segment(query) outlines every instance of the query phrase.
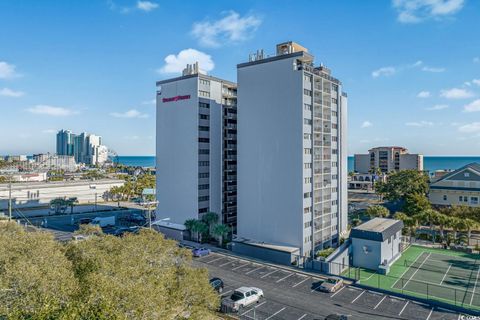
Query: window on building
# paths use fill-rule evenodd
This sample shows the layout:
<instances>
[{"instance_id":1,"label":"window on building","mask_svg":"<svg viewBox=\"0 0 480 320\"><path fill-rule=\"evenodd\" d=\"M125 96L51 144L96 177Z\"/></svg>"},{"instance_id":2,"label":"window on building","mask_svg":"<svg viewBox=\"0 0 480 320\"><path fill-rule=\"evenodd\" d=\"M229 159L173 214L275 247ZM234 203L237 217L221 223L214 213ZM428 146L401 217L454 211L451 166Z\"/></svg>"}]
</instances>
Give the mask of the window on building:
<instances>
[{"instance_id":1,"label":"window on building","mask_svg":"<svg viewBox=\"0 0 480 320\"><path fill-rule=\"evenodd\" d=\"M308 155L311 154L311 150L312 152L311 148L304 148L304 154Z\"/></svg>"},{"instance_id":2,"label":"window on building","mask_svg":"<svg viewBox=\"0 0 480 320\"><path fill-rule=\"evenodd\" d=\"M312 182L312 178L311 177L308 177L304 178L305 185L306 184L310 184Z\"/></svg>"},{"instance_id":3,"label":"window on building","mask_svg":"<svg viewBox=\"0 0 480 320\"><path fill-rule=\"evenodd\" d=\"M304 169L311 169L312 167L312 163L304 163Z\"/></svg>"},{"instance_id":4,"label":"window on building","mask_svg":"<svg viewBox=\"0 0 480 320\"><path fill-rule=\"evenodd\" d=\"M204 190L209 189L209 184L201 184L203 185L198 185L198 190Z\"/></svg>"},{"instance_id":5,"label":"window on building","mask_svg":"<svg viewBox=\"0 0 480 320\"><path fill-rule=\"evenodd\" d=\"M199 154L207 155L211 152L208 152L211 150L207 149L199 149Z\"/></svg>"},{"instance_id":6,"label":"window on building","mask_svg":"<svg viewBox=\"0 0 480 320\"><path fill-rule=\"evenodd\" d=\"M210 96L210 92L206 91L199 90L199 96L201 97L205 97L209 98Z\"/></svg>"},{"instance_id":7,"label":"window on building","mask_svg":"<svg viewBox=\"0 0 480 320\"><path fill-rule=\"evenodd\" d=\"M205 213L209 211L209 210L208 206L207 208L203 208L199 209L199 213Z\"/></svg>"},{"instance_id":8,"label":"window on building","mask_svg":"<svg viewBox=\"0 0 480 320\"><path fill-rule=\"evenodd\" d=\"M306 74L304 76L305 81L311 82L312 78L310 75Z\"/></svg>"},{"instance_id":9,"label":"window on building","mask_svg":"<svg viewBox=\"0 0 480 320\"><path fill-rule=\"evenodd\" d=\"M209 109L210 107L211 106L207 103L200 102L199 105L200 108L204 108Z\"/></svg>"},{"instance_id":10,"label":"window on building","mask_svg":"<svg viewBox=\"0 0 480 320\"><path fill-rule=\"evenodd\" d=\"M312 111L312 105L308 104L305 103L304 106L304 110L308 111Z\"/></svg>"},{"instance_id":11,"label":"window on building","mask_svg":"<svg viewBox=\"0 0 480 320\"><path fill-rule=\"evenodd\" d=\"M209 119L209 115L201 114L200 115L200 119L207 120Z\"/></svg>"},{"instance_id":12,"label":"window on building","mask_svg":"<svg viewBox=\"0 0 480 320\"><path fill-rule=\"evenodd\" d=\"M305 208L304 209L304 214L312 213L311 212L312 207L307 207Z\"/></svg>"},{"instance_id":13,"label":"window on building","mask_svg":"<svg viewBox=\"0 0 480 320\"><path fill-rule=\"evenodd\" d=\"M447 201L447 195L443 195L443 200L446 201Z\"/></svg>"},{"instance_id":14,"label":"window on building","mask_svg":"<svg viewBox=\"0 0 480 320\"><path fill-rule=\"evenodd\" d=\"M337 136L333 136L332 139L333 142L337 142L338 141L338 137Z\"/></svg>"},{"instance_id":15,"label":"window on building","mask_svg":"<svg viewBox=\"0 0 480 320\"><path fill-rule=\"evenodd\" d=\"M209 178L209 173L199 173L199 178Z\"/></svg>"},{"instance_id":16,"label":"window on building","mask_svg":"<svg viewBox=\"0 0 480 320\"><path fill-rule=\"evenodd\" d=\"M209 161L199 161L199 166L209 166Z\"/></svg>"},{"instance_id":17,"label":"window on building","mask_svg":"<svg viewBox=\"0 0 480 320\"><path fill-rule=\"evenodd\" d=\"M199 79L199 83L205 85L210 85L210 81L208 80L203 79Z\"/></svg>"},{"instance_id":18,"label":"window on building","mask_svg":"<svg viewBox=\"0 0 480 320\"><path fill-rule=\"evenodd\" d=\"M470 202L471 204L475 204L475 205L479 203L479 198L477 197L470 197Z\"/></svg>"},{"instance_id":19,"label":"window on building","mask_svg":"<svg viewBox=\"0 0 480 320\"><path fill-rule=\"evenodd\" d=\"M198 197L198 199L199 203L201 201L208 201L209 200L209 196L202 196Z\"/></svg>"},{"instance_id":20,"label":"window on building","mask_svg":"<svg viewBox=\"0 0 480 320\"><path fill-rule=\"evenodd\" d=\"M311 125L312 124L312 120L310 119L305 118L304 120L304 124L307 125Z\"/></svg>"},{"instance_id":21,"label":"window on building","mask_svg":"<svg viewBox=\"0 0 480 320\"><path fill-rule=\"evenodd\" d=\"M337 117L338 116L338 112L336 111L332 111L332 116Z\"/></svg>"},{"instance_id":22,"label":"window on building","mask_svg":"<svg viewBox=\"0 0 480 320\"><path fill-rule=\"evenodd\" d=\"M332 154L338 154L338 149L332 149Z\"/></svg>"},{"instance_id":23,"label":"window on building","mask_svg":"<svg viewBox=\"0 0 480 320\"><path fill-rule=\"evenodd\" d=\"M463 202L463 196L459 196L459 202Z\"/></svg>"},{"instance_id":24,"label":"window on building","mask_svg":"<svg viewBox=\"0 0 480 320\"><path fill-rule=\"evenodd\" d=\"M307 89L304 89L304 94L311 97L312 95L312 91Z\"/></svg>"},{"instance_id":25,"label":"window on building","mask_svg":"<svg viewBox=\"0 0 480 320\"><path fill-rule=\"evenodd\" d=\"M207 126L199 126L199 131L209 131L209 127Z\"/></svg>"},{"instance_id":26,"label":"window on building","mask_svg":"<svg viewBox=\"0 0 480 320\"><path fill-rule=\"evenodd\" d=\"M312 194L311 192L308 192L304 193L304 199L311 198Z\"/></svg>"},{"instance_id":27,"label":"window on building","mask_svg":"<svg viewBox=\"0 0 480 320\"><path fill-rule=\"evenodd\" d=\"M311 140L312 139L312 135L308 133L304 133L304 139L307 140Z\"/></svg>"},{"instance_id":28,"label":"window on building","mask_svg":"<svg viewBox=\"0 0 480 320\"><path fill-rule=\"evenodd\" d=\"M209 138L199 138L198 141L202 143L209 143Z\"/></svg>"},{"instance_id":29,"label":"window on building","mask_svg":"<svg viewBox=\"0 0 480 320\"><path fill-rule=\"evenodd\" d=\"M337 129L338 127L338 125L334 123L333 122L332 127L333 129Z\"/></svg>"},{"instance_id":30,"label":"window on building","mask_svg":"<svg viewBox=\"0 0 480 320\"><path fill-rule=\"evenodd\" d=\"M332 98L332 102L333 104L337 104L338 102L336 98Z\"/></svg>"}]
</instances>

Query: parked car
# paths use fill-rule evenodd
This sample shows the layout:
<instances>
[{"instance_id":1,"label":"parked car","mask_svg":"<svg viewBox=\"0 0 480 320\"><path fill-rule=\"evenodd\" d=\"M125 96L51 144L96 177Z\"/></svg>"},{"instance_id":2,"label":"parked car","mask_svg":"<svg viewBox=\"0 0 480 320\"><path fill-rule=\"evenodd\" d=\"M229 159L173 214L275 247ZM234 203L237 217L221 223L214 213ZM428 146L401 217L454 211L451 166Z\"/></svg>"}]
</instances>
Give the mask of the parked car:
<instances>
[{"instance_id":1,"label":"parked car","mask_svg":"<svg viewBox=\"0 0 480 320\"><path fill-rule=\"evenodd\" d=\"M347 320L350 318L346 315L335 314L331 314L329 315L324 319L327 320Z\"/></svg>"},{"instance_id":2,"label":"parked car","mask_svg":"<svg viewBox=\"0 0 480 320\"><path fill-rule=\"evenodd\" d=\"M200 257L205 256L210 254L210 250L206 248L196 248L192 250L192 253L194 257Z\"/></svg>"},{"instance_id":3,"label":"parked car","mask_svg":"<svg viewBox=\"0 0 480 320\"><path fill-rule=\"evenodd\" d=\"M213 289L219 293L222 293L223 291L224 285L223 281L219 278L213 278L211 279L210 280L210 284L213 288Z\"/></svg>"},{"instance_id":4,"label":"parked car","mask_svg":"<svg viewBox=\"0 0 480 320\"><path fill-rule=\"evenodd\" d=\"M97 225L98 225L103 228L106 227L111 226L115 226L115 216L110 216L108 217L95 217L91 222L92 224Z\"/></svg>"},{"instance_id":5,"label":"parked car","mask_svg":"<svg viewBox=\"0 0 480 320\"><path fill-rule=\"evenodd\" d=\"M235 312L238 312L240 308L246 307L254 303L258 303L260 299L264 296L263 292L261 289L253 287L240 287L234 291L230 298L222 300L222 306Z\"/></svg>"},{"instance_id":6,"label":"parked car","mask_svg":"<svg viewBox=\"0 0 480 320\"><path fill-rule=\"evenodd\" d=\"M91 218L83 218L79 219L76 223L78 225L87 224L91 223L93 219Z\"/></svg>"},{"instance_id":7,"label":"parked car","mask_svg":"<svg viewBox=\"0 0 480 320\"><path fill-rule=\"evenodd\" d=\"M120 227L122 228L117 228L113 233L113 235L118 236L122 236L128 233L136 233L140 230L139 229L138 227Z\"/></svg>"},{"instance_id":8,"label":"parked car","mask_svg":"<svg viewBox=\"0 0 480 320\"><path fill-rule=\"evenodd\" d=\"M343 279L338 277L329 277L319 286L319 290L322 291L332 293L337 291L341 288L343 287Z\"/></svg>"}]
</instances>

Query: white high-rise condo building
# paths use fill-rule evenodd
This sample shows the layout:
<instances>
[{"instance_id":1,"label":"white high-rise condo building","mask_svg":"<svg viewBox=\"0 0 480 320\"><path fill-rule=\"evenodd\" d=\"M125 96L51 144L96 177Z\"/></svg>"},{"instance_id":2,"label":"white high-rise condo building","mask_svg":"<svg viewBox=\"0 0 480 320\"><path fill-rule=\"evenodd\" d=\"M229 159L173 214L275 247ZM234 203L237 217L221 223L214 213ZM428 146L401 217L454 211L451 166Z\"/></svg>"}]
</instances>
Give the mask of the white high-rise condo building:
<instances>
[{"instance_id":1,"label":"white high-rise condo building","mask_svg":"<svg viewBox=\"0 0 480 320\"><path fill-rule=\"evenodd\" d=\"M163 226L181 227L187 219L198 219L208 212L216 212L221 218L221 223L227 224L236 229L236 136L237 132L236 113L236 84L225 80L199 73L198 64L187 65L182 76L157 82L157 137L156 141L157 183L157 218L170 220Z\"/></svg>"},{"instance_id":2,"label":"white high-rise condo building","mask_svg":"<svg viewBox=\"0 0 480 320\"><path fill-rule=\"evenodd\" d=\"M237 65L238 75L238 199L237 239L270 246L269 248L293 248L301 256L311 257L316 250L338 245L340 236L347 228L347 96L342 90L342 83L331 75L331 71L322 65L314 66L314 56L305 48L293 42L288 42L277 45L276 55L267 57L260 51L250 57L250 61Z\"/></svg>"},{"instance_id":3,"label":"white high-rise condo building","mask_svg":"<svg viewBox=\"0 0 480 320\"><path fill-rule=\"evenodd\" d=\"M60 130L57 134L57 147L56 145L57 155L64 156L74 156L76 162L93 165L100 165L104 163L108 160L108 148L102 144L102 137L91 134L83 133L77 135L68 130Z\"/></svg>"}]
</instances>

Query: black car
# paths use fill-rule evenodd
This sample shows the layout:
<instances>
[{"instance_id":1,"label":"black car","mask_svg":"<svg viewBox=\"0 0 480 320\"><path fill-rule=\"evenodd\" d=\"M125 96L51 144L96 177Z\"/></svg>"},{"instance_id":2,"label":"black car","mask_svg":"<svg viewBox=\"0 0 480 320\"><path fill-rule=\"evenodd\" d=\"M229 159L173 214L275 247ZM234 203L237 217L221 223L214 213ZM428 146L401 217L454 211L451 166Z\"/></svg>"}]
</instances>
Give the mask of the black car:
<instances>
[{"instance_id":1,"label":"black car","mask_svg":"<svg viewBox=\"0 0 480 320\"><path fill-rule=\"evenodd\" d=\"M222 293L223 291L224 285L223 281L219 278L212 278L211 280L210 278L210 283L214 290L215 290L219 293Z\"/></svg>"}]
</instances>

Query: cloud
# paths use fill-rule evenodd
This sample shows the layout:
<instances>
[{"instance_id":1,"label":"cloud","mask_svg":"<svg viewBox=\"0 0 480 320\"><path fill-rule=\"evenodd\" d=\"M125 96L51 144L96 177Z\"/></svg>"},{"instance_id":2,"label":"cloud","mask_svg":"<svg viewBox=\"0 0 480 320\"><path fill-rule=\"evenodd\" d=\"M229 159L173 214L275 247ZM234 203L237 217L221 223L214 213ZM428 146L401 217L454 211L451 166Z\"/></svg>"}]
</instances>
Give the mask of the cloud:
<instances>
[{"instance_id":1,"label":"cloud","mask_svg":"<svg viewBox=\"0 0 480 320\"><path fill-rule=\"evenodd\" d=\"M429 98L431 95L432 94L428 91L422 91L418 93L417 96L419 98Z\"/></svg>"},{"instance_id":2,"label":"cloud","mask_svg":"<svg viewBox=\"0 0 480 320\"><path fill-rule=\"evenodd\" d=\"M436 73L440 73L445 71L447 69L439 67L434 67L424 66L422 69L422 71Z\"/></svg>"},{"instance_id":3,"label":"cloud","mask_svg":"<svg viewBox=\"0 0 480 320\"><path fill-rule=\"evenodd\" d=\"M472 123L463 125L458 128L458 131L465 133L471 133L480 132L480 122L474 122Z\"/></svg>"},{"instance_id":4,"label":"cloud","mask_svg":"<svg viewBox=\"0 0 480 320\"><path fill-rule=\"evenodd\" d=\"M480 99L478 99L464 106L464 112L476 112L480 111Z\"/></svg>"},{"instance_id":5,"label":"cloud","mask_svg":"<svg viewBox=\"0 0 480 320\"><path fill-rule=\"evenodd\" d=\"M196 38L197 38L200 44L207 47L218 47L225 43L238 43L246 40L252 37L254 32L255 32L263 21L258 16L252 15L246 15L242 17L235 11L230 11L227 15L220 19L215 21L206 21L194 23L191 33Z\"/></svg>"},{"instance_id":6,"label":"cloud","mask_svg":"<svg viewBox=\"0 0 480 320\"><path fill-rule=\"evenodd\" d=\"M395 67L390 66L388 67L383 67L373 71L371 74L373 78L377 78L381 76L390 76L394 75L397 71Z\"/></svg>"},{"instance_id":7,"label":"cloud","mask_svg":"<svg viewBox=\"0 0 480 320\"><path fill-rule=\"evenodd\" d=\"M420 121L418 122L409 122L405 123L406 126L413 127L433 127L434 125L434 123L429 121Z\"/></svg>"},{"instance_id":8,"label":"cloud","mask_svg":"<svg viewBox=\"0 0 480 320\"><path fill-rule=\"evenodd\" d=\"M25 93L21 91L15 91L8 88L2 88L4 89L0 89L0 96L11 97L20 97L24 95Z\"/></svg>"},{"instance_id":9,"label":"cloud","mask_svg":"<svg viewBox=\"0 0 480 320\"><path fill-rule=\"evenodd\" d=\"M20 76L20 74L18 74L16 70L16 66L8 63L4 61L0 61L0 79L6 79L15 78Z\"/></svg>"},{"instance_id":10,"label":"cloud","mask_svg":"<svg viewBox=\"0 0 480 320\"><path fill-rule=\"evenodd\" d=\"M158 6L158 5L159 4L148 1L137 1L137 9L147 12L151 11L159 7Z\"/></svg>"},{"instance_id":11,"label":"cloud","mask_svg":"<svg viewBox=\"0 0 480 320\"><path fill-rule=\"evenodd\" d=\"M480 86L480 79L474 79L473 78L472 83L478 86Z\"/></svg>"},{"instance_id":12,"label":"cloud","mask_svg":"<svg viewBox=\"0 0 480 320\"><path fill-rule=\"evenodd\" d=\"M73 110L61 107L50 106L46 105L37 105L35 106L27 109L28 112L35 114L41 115L45 115L57 117L70 116L76 114L78 114L78 112Z\"/></svg>"},{"instance_id":13,"label":"cloud","mask_svg":"<svg viewBox=\"0 0 480 320\"><path fill-rule=\"evenodd\" d=\"M426 110L431 111L436 111L446 109L450 107L447 105L443 105L443 104L441 105L435 105L432 107L426 108Z\"/></svg>"},{"instance_id":14,"label":"cloud","mask_svg":"<svg viewBox=\"0 0 480 320\"><path fill-rule=\"evenodd\" d=\"M367 128L373 126L373 124L369 121L365 121L361 124L361 128Z\"/></svg>"},{"instance_id":15,"label":"cloud","mask_svg":"<svg viewBox=\"0 0 480 320\"><path fill-rule=\"evenodd\" d=\"M473 93L465 89L457 88L451 88L453 89L449 89L443 90L441 91L440 96L448 99L464 99L473 97Z\"/></svg>"},{"instance_id":16,"label":"cloud","mask_svg":"<svg viewBox=\"0 0 480 320\"><path fill-rule=\"evenodd\" d=\"M397 10L398 16L397 18L400 23L418 23L430 19L434 19L438 20L453 15L462 9L464 5L464 0L393 0L392 3L393 7Z\"/></svg>"},{"instance_id":17,"label":"cloud","mask_svg":"<svg viewBox=\"0 0 480 320\"><path fill-rule=\"evenodd\" d=\"M146 118L149 116L146 114L144 114L135 109L132 109L122 113L114 112L110 114L111 116L119 118Z\"/></svg>"},{"instance_id":18,"label":"cloud","mask_svg":"<svg viewBox=\"0 0 480 320\"><path fill-rule=\"evenodd\" d=\"M474 57L473 59L473 63L480 63L480 57Z\"/></svg>"},{"instance_id":19,"label":"cloud","mask_svg":"<svg viewBox=\"0 0 480 320\"><path fill-rule=\"evenodd\" d=\"M185 49L179 52L177 55L173 54L168 55L165 59L165 65L156 71L163 74L178 73L180 74L187 64L192 64L198 61L200 70L203 72L208 72L214 69L214 63L210 55L194 49L188 48L190 49Z\"/></svg>"}]
</instances>

